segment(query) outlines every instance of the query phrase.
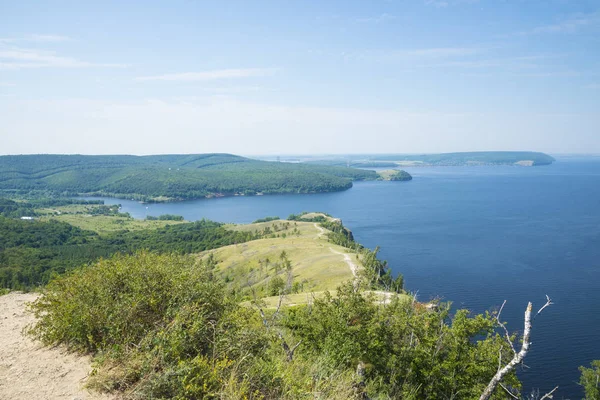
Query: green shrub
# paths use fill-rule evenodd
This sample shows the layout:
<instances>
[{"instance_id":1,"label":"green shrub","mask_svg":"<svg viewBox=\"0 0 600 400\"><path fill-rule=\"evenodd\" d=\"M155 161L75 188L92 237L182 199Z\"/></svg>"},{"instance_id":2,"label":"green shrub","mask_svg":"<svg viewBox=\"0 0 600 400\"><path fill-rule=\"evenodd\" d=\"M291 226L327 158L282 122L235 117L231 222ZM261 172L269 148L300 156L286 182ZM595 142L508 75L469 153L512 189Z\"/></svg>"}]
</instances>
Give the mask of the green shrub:
<instances>
[{"instance_id":1,"label":"green shrub","mask_svg":"<svg viewBox=\"0 0 600 400\"><path fill-rule=\"evenodd\" d=\"M580 385L583 386L586 396L586 400L600 400L600 360L595 360L591 362L591 368L580 367L581 375L580 381Z\"/></svg>"},{"instance_id":2,"label":"green shrub","mask_svg":"<svg viewBox=\"0 0 600 400\"><path fill-rule=\"evenodd\" d=\"M212 273L191 257L155 254L142 252L134 256L117 255L110 259L102 260L93 266L77 270L61 279L54 280L44 289L44 295L31 305L38 321L31 332L46 344L66 343L76 350L95 352L100 349L112 346L130 347L138 344L147 332L170 322L177 310L184 304L192 304L198 308L197 313L205 318L218 318L224 307L221 286L211 279Z\"/></svg>"},{"instance_id":3,"label":"green shrub","mask_svg":"<svg viewBox=\"0 0 600 400\"><path fill-rule=\"evenodd\" d=\"M240 306L236 297L226 291L214 272L216 260L199 261L196 257L142 252L130 256L118 255L72 272L51 282L31 307L38 319L29 332L47 344L65 344L76 350L95 353L96 368L90 381L92 387L107 391L118 390L131 399L299 399L320 398L335 399L390 398L418 399L477 398L498 368L498 357L509 359L512 353L501 336L494 332L497 320L489 314L470 317L467 311L459 310L451 319L447 306L432 310L418 303L397 299L383 306L374 296L357 291L352 281L342 285L335 296L326 294L311 304L260 313L253 307ZM510 387L520 387L513 373L502 381ZM271 281L278 292L285 283L278 275ZM357 365L364 365L364 378L356 375ZM285 264L288 256L283 251L279 259ZM297 349L293 357L288 357L291 346ZM498 391L494 398L505 398L505 393Z\"/></svg>"}]
</instances>

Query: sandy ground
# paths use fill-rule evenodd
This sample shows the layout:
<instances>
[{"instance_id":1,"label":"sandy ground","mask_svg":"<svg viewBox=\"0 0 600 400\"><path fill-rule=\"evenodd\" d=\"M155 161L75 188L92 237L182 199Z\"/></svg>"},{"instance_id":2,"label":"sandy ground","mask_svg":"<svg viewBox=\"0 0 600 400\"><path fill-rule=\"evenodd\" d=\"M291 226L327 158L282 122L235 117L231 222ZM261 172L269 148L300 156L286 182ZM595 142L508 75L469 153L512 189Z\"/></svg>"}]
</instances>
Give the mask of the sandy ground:
<instances>
[{"instance_id":1,"label":"sandy ground","mask_svg":"<svg viewBox=\"0 0 600 400\"><path fill-rule=\"evenodd\" d=\"M67 353L64 349L43 347L40 343L34 342L22 334L22 329L34 320L33 316L25 311L25 303L35 300L37 294L11 293L0 297L0 400L51 400L58 399L81 400L85 399L104 400L113 399L113 397L88 392L82 388L91 370L89 357L83 357Z\"/></svg>"},{"instance_id":2,"label":"sandy ground","mask_svg":"<svg viewBox=\"0 0 600 400\"><path fill-rule=\"evenodd\" d=\"M344 257L344 261L346 262L350 269L354 277L357 278L358 270L358 266L352 260L351 256L348 254L337 251L330 247L330 251L336 254L342 255Z\"/></svg>"}]
</instances>

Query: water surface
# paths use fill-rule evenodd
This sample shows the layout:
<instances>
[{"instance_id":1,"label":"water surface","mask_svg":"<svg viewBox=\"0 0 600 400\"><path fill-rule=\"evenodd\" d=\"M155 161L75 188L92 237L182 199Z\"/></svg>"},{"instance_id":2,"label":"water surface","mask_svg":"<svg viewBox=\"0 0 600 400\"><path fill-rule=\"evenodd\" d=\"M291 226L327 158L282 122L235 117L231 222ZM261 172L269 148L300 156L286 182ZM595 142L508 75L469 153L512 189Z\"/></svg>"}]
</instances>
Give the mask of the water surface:
<instances>
[{"instance_id":1,"label":"water surface","mask_svg":"<svg viewBox=\"0 0 600 400\"><path fill-rule=\"evenodd\" d=\"M354 233L356 240L368 247L381 246L381 258L388 260L394 272L404 274L407 290L418 291L419 300L437 297L452 301L454 306L481 312L499 306L505 298L508 302L503 313L511 331L522 330L522 319L527 302L532 301L535 308L543 305L547 293L556 303L534 321L531 352L525 360L529 368L520 372L527 393L536 387L545 392L560 384L557 398L582 398L583 394L576 383L579 378L578 367L600 357L600 159L562 159L548 167L452 167L406 168L415 178L410 182L363 182L344 192L308 195L283 195L225 198L145 205L132 201L105 198L107 204L119 203L137 219L147 215L178 214L191 221L206 218L224 222L247 223L265 216L285 216L303 211L323 211L340 218Z\"/></svg>"}]
</instances>

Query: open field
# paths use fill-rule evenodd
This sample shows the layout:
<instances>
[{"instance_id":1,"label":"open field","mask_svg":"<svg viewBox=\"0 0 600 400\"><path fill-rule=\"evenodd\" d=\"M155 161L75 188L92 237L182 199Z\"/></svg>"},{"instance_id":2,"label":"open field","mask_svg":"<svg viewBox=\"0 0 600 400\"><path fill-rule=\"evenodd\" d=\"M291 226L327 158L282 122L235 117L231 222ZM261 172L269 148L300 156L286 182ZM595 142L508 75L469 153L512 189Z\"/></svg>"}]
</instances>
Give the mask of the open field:
<instances>
[{"instance_id":1,"label":"open field","mask_svg":"<svg viewBox=\"0 0 600 400\"><path fill-rule=\"evenodd\" d=\"M142 220L120 215L95 215L91 212L96 205L69 205L65 206L47 208L36 210L37 213L43 215L38 219L45 221L52 219L68 223L82 229L94 231L100 234L104 234L124 230L158 229L168 225L183 223L185 221L151 220Z\"/></svg>"},{"instance_id":2,"label":"open field","mask_svg":"<svg viewBox=\"0 0 600 400\"><path fill-rule=\"evenodd\" d=\"M352 269L345 257L346 253L354 264L358 264L358 254L340 246L328 242L322 234L322 229L312 222L274 221L258 224L230 226L230 228L240 230L263 230L267 227L275 232L276 227L288 223L290 228L276 232L280 237L262 239L224 247L206 252L201 256L206 257L210 252L216 258L220 272L229 281L233 282L242 290L255 290L259 293L268 293L269 283L274 277L279 276L286 282L287 274L281 263L281 255L284 251L292 266L293 284L301 285L301 292L316 292L335 289L342 282L354 280Z\"/></svg>"},{"instance_id":3,"label":"open field","mask_svg":"<svg viewBox=\"0 0 600 400\"><path fill-rule=\"evenodd\" d=\"M101 234L124 230L157 229L169 225L182 223L184 221L162 221L156 220L148 221L124 217L81 214L63 214L55 216L39 218L43 220L53 219L71 224L82 229L94 231Z\"/></svg>"}]
</instances>

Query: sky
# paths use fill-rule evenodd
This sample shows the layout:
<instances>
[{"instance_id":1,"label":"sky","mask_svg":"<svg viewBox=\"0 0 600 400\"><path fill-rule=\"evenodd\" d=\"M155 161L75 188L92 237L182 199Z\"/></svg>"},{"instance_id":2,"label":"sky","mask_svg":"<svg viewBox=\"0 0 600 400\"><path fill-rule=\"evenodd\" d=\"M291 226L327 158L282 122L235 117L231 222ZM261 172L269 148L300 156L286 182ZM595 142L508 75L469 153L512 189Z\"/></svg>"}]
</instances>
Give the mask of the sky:
<instances>
[{"instance_id":1,"label":"sky","mask_svg":"<svg viewBox=\"0 0 600 400\"><path fill-rule=\"evenodd\" d=\"M600 0L451 0L211 1L189 0L151 1L40 1L0 0L0 154L65 153L94 154L145 154L222 152L246 155L271 154L424 153L496 150L531 150L552 153L600 153Z\"/></svg>"}]
</instances>

